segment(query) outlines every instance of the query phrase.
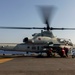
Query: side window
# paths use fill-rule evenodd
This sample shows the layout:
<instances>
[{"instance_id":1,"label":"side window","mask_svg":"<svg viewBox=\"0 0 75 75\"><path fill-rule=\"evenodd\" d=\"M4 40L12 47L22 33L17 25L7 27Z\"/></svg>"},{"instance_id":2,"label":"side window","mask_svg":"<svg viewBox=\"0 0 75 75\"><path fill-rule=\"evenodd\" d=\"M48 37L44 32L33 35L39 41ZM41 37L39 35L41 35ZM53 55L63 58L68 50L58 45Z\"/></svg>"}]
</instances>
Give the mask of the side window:
<instances>
[{"instance_id":1,"label":"side window","mask_svg":"<svg viewBox=\"0 0 75 75\"><path fill-rule=\"evenodd\" d=\"M27 49L31 48L29 47L28 45Z\"/></svg>"},{"instance_id":2,"label":"side window","mask_svg":"<svg viewBox=\"0 0 75 75\"><path fill-rule=\"evenodd\" d=\"M39 46L37 46L37 50L39 50Z\"/></svg>"},{"instance_id":3,"label":"side window","mask_svg":"<svg viewBox=\"0 0 75 75\"><path fill-rule=\"evenodd\" d=\"M31 48L35 50L37 48L34 46Z\"/></svg>"}]
</instances>

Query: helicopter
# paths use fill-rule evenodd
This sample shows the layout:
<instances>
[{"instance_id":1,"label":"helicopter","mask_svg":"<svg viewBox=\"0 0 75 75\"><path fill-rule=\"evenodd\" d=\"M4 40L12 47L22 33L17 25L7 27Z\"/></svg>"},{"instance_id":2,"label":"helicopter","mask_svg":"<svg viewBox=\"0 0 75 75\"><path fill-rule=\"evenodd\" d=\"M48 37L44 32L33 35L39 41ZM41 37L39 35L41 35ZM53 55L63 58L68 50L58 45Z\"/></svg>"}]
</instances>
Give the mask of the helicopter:
<instances>
[{"instance_id":1,"label":"helicopter","mask_svg":"<svg viewBox=\"0 0 75 75\"><path fill-rule=\"evenodd\" d=\"M42 6L40 7L39 7L42 13L43 18L44 22L45 25L46 23L46 27L6 27L0 26L0 29L30 29L28 30L33 29L39 29L42 31L40 33L36 33L32 34L33 38L29 39L30 38L26 37L23 39L23 43L18 43L20 44L16 43L0 43L0 50L9 51L15 51L26 52L29 53L27 52L38 53L46 53L48 57L53 55L52 54L52 53L56 53L62 57L65 55L62 53L62 48L66 47L67 48L70 50L73 48L73 44L70 39L58 38L53 35L52 30L75 30L75 28L55 28L50 26L50 22L48 21L51 21L52 15L54 11L55 8L52 6ZM51 53L50 50L50 49L52 49Z\"/></svg>"}]
</instances>

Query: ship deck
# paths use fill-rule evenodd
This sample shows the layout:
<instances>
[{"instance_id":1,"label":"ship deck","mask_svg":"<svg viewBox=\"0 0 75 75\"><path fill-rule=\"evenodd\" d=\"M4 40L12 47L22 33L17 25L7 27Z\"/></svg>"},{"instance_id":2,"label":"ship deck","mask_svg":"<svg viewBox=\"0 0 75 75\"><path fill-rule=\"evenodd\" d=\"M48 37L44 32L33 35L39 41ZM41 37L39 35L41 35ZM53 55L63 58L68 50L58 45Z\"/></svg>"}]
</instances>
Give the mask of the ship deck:
<instances>
[{"instance_id":1,"label":"ship deck","mask_svg":"<svg viewBox=\"0 0 75 75\"><path fill-rule=\"evenodd\" d=\"M32 56L23 56L25 57L21 56L5 56L7 57L3 56L5 57L0 57L0 75L74 75L75 73L75 57L74 59L70 57L66 58L55 57L55 58L40 57Z\"/></svg>"}]
</instances>

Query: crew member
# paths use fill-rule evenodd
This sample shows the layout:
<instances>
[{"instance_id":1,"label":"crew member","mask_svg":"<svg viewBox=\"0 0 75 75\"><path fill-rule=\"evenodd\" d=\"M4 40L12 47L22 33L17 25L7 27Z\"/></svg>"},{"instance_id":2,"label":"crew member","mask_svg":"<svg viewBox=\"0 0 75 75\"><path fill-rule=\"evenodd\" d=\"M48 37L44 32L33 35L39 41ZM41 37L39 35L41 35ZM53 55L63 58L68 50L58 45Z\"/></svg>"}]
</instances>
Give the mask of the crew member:
<instances>
[{"instance_id":1,"label":"crew member","mask_svg":"<svg viewBox=\"0 0 75 75\"><path fill-rule=\"evenodd\" d=\"M68 57L68 48L64 47L66 57Z\"/></svg>"},{"instance_id":2,"label":"crew member","mask_svg":"<svg viewBox=\"0 0 75 75\"><path fill-rule=\"evenodd\" d=\"M65 52L64 48L62 48L62 52L63 56L65 56Z\"/></svg>"},{"instance_id":3,"label":"crew member","mask_svg":"<svg viewBox=\"0 0 75 75\"><path fill-rule=\"evenodd\" d=\"M52 50L54 49L50 48L47 52L47 56L49 57L52 56Z\"/></svg>"},{"instance_id":4,"label":"crew member","mask_svg":"<svg viewBox=\"0 0 75 75\"><path fill-rule=\"evenodd\" d=\"M51 47L49 51L52 56L52 51L53 49Z\"/></svg>"}]
</instances>

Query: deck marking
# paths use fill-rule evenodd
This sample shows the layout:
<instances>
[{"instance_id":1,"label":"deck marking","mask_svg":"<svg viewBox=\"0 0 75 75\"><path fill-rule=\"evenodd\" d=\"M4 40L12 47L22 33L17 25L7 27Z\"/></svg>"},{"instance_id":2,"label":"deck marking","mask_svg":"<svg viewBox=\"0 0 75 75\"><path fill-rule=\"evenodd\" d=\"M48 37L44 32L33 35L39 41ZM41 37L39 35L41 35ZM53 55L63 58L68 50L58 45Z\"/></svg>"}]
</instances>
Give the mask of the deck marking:
<instances>
[{"instance_id":1,"label":"deck marking","mask_svg":"<svg viewBox=\"0 0 75 75\"><path fill-rule=\"evenodd\" d=\"M7 62L8 61L13 60L13 58L4 58L6 59L2 58L4 59L0 59L0 64L3 63Z\"/></svg>"}]
</instances>

